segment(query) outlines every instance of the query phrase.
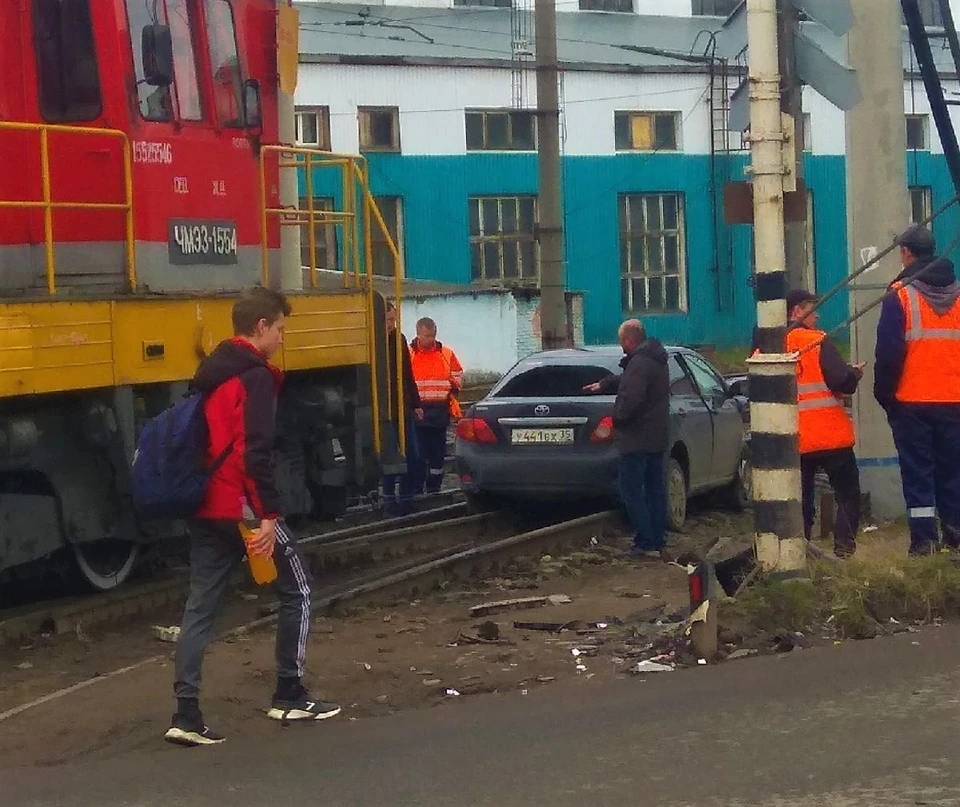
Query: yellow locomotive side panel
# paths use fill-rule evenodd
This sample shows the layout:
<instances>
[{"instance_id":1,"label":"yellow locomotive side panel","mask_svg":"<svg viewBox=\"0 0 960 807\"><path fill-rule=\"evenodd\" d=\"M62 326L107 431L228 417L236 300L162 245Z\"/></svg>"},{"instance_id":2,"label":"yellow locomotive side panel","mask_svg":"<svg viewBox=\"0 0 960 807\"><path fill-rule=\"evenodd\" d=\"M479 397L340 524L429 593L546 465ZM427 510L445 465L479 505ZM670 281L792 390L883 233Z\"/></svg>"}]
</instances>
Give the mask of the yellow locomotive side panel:
<instances>
[{"instance_id":1,"label":"yellow locomotive side panel","mask_svg":"<svg viewBox=\"0 0 960 807\"><path fill-rule=\"evenodd\" d=\"M35 394L110 386L113 382L113 347L110 302L105 302L47 303L9 304L0 306L0 346L0 396L7 397L24 394Z\"/></svg>"},{"instance_id":2,"label":"yellow locomotive side panel","mask_svg":"<svg viewBox=\"0 0 960 807\"><path fill-rule=\"evenodd\" d=\"M295 296L290 298L294 314L287 320L283 351L284 368L289 370L365 364L369 362L366 304L366 297L360 292L353 294Z\"/></svg>"},{"instance_id":3,"label":"yellow locomotive side panel","mask_svg":"<svg viewBox=\"0 0 960 807\"><path fill-rule=\"evenodd\" d=\"M31 303L0 303L0 397L185 380L191 378L202 356L232 334L231 311L233 300L224 298L162 299L131 298L111 301ZM366 296L359 291L334 294L289 296L295 313L288 319L284 350L274 361L285 370L317 369L369 363Z\"/></svg>"}]
</instances>

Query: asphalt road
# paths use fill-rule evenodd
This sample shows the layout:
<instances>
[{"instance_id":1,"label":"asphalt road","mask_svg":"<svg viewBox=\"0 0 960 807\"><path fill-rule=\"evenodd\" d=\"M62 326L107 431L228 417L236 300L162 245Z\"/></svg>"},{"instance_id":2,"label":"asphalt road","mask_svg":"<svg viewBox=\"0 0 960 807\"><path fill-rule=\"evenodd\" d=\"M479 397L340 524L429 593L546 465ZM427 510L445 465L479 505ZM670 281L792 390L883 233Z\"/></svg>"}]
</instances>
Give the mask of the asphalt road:
<instances>
[{"instance_id":1,"label":"asphalt road","mask_svg":"<svg viewBox=\"0 0 960 807\"><path fill-rule=\"evenodd\" d=\"M590 681L545 687L529 695L485 696L439 708L378 719L277 727L274 743L253 743L235 735L219 748L181 749L166 746L101 762L20 771L0 770L0 804L117 807L260 807L276 805L428 805L432 807L622 805L668 807L703 805L788 807L824 804L840 807L960 804L960 720L960 627L944 627L887 639L800 651L782 658L751 659L594 687Z\"/></svg>"}]
</instances>

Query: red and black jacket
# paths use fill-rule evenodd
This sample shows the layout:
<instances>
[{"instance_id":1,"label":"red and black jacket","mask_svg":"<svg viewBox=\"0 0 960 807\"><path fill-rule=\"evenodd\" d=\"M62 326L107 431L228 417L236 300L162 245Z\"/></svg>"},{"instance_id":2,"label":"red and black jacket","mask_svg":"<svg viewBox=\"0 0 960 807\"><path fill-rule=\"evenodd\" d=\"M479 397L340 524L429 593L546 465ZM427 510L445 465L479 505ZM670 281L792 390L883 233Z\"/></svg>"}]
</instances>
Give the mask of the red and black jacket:
<instances>
[{"instance_id":1,"label":"red and black jacket","mask_svg":"<svg viewBox=\"0 0 960 807\"><path fill-rule=\"evenodd\" d=\"M275 481L274 446L276 403L283 375L250 343L238 337L222 342L199 366L191 386L208 396L204 408L209 431L208 459L211 463L232 444L232 449L212 476L204 502L196 516L205 519L241 520L241 500L245 498L258 518L276 518L280 516L280 497Z\"/></svg>"}]
</instances>

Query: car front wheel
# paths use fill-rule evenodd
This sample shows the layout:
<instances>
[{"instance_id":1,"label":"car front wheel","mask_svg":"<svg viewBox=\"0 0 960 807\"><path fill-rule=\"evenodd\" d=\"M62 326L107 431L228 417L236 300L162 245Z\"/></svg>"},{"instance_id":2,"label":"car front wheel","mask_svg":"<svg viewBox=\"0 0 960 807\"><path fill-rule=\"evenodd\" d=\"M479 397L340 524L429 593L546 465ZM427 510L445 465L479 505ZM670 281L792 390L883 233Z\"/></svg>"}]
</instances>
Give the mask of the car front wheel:
<instances>
[{"instance_id":1,"label":"car front wheel","mask_svg":"<svg viewBox=\"0 0 960 807\"><path fill-rule=\"evenodd\" d=\"M667 461L665 470L666 478L667 510L667 526L670 531L681 531L686 519L687 503L687 485L685 472L679 461L674 457L670 457Z\"/></svg>"}]
</instances>

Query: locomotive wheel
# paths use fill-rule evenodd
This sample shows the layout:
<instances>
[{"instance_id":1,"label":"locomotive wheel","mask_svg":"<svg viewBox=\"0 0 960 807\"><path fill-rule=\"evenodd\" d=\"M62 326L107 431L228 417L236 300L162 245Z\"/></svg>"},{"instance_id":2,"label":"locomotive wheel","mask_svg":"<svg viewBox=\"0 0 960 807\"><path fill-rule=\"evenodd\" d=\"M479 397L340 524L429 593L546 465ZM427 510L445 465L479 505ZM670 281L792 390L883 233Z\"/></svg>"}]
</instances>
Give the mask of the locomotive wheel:
<instances>
[{"instance_id":1,"label":"locomotive wheel","mask_svg":"<svg viewBox=\"0 0 960 807\"><path fill-rule=\"evenodd\" d=\"M109 591L123 584L129 577L135 565L139 552L139 545L132 542L116 540L105 540L90 543L72 544L71 548L80 582L86 587L98 591Z\"/></svg>"}]
</instances>

